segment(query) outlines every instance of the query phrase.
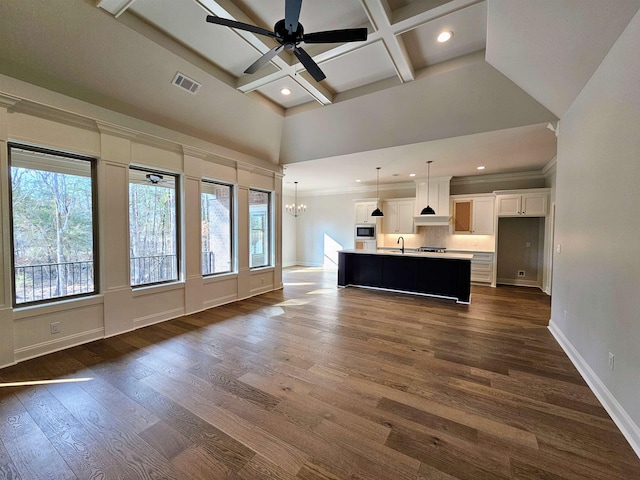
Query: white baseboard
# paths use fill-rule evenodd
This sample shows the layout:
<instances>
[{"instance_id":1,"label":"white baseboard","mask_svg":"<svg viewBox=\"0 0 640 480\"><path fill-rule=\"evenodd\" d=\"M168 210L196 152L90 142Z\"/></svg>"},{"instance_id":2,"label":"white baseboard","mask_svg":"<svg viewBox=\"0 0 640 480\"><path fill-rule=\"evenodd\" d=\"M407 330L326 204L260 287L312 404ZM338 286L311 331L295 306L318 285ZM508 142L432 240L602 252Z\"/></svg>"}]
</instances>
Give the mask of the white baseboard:
<instances>
[{"instance_id":1,"label":"white baseboard","mask_svg":"<svg viewBox=\"0 0 640 480\"><path fill-rule=\"evenodd\" d=\"M133 320L134 329L142 328L167 321L173 319L181 317L185 315L184 307L174 309L165 311L137 318Z\"/></svg>"},{"instance_id":2,"label":"white baseboard","mask_svg":"<svg viewBox=\"0 0 640 480\"><path fill-rule=\"evenodd\" d=\"M497 278L496 284L515 286L536 287L542 289L541 285L538 281L530 280L517 279L505 278Z\"/></svg>"},{"instance_id":3,"label":"white baseboard","mask_svg":"<svg viewBox=\"0 0 640 480\"><path fill-rule=\"evenodd\" d=\"M14 353L16 363L59 351L104 338L104 328L97 328L92 330L47 341L25 347L16 349Z\"/></svg>"},{"instance_id":4,"label":"white baseboard","mask_svg":"<svg viewBox=\"0 0 640 480\"><path fill-rule=\"evenodd\" d=\"M548 329L556 339L585 381L606 410L638 456L640 458L640 429L638 426L619 403L603 382L599 378L584 359L554 322L550 320Z\"/></svg>"}]
</instances>

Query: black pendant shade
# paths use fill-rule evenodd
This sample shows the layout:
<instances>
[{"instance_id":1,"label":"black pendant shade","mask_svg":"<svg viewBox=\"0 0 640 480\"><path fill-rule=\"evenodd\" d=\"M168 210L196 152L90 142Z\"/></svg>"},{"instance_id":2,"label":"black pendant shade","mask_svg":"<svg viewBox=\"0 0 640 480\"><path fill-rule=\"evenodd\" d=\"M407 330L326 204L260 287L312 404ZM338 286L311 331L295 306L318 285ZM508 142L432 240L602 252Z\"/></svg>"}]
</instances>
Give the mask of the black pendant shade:
<instances>
[{"instance_id":1,"label":"black pendant shade","mask_svg":"<svg viewBox=\"0 0 640 480\"><path fill-rule=\"evenodd\" d=\"M428 168L428 172L427 193L427 203L429 202L430 190L430 165L433 161L427 161ZM423 208L421 212L421 215L435 215L436 212L435 212L433 208L428 205L426 206L428 207Z\"/></svg>"},{"instance_id":2,"label":"black pendant shade","mask_svg":"<svg viewBox=\"0 0 640 480\"><path fill-rule=\"evenodd\" d=\"M421 210L421 215L435 215L435 212L433 208L429 206L426 207Z\"/></svg>"},{"instance_id":3,"label":"black pendant shade","mask_svg":"<svg viewBox=\"0 0 640 480\"><path fill-rule=\"evenodd\" d=\"M376 209L372 212L370 216L375 217L383 217L384 215L382 211L380 209L378 204L379 198L378 194L379 182L379 171L381 167L376 167L377 171L376 193Z\"/></svg>"}]
</instances>

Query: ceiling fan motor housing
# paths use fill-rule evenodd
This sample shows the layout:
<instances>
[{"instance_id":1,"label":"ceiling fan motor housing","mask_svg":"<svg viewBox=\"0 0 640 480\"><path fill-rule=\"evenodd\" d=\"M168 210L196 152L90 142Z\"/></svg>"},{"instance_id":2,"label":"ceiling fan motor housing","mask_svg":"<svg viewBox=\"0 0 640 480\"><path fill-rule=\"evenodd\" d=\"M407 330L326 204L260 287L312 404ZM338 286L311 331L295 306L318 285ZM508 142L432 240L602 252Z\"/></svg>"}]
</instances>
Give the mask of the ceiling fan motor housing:
<instances>
[{"instance_id":1,"label":"ceiling fan motor housing","mask_svg":"<svg viewBox=\"0 0 640 480\"><path fill-rule=\"evenodd\" d=\"M298 23L298 27L296 31L291 34L286 27L284 18L274 25L274 32L276 36L277 41L284 46L285 50L290 51L303 40L304 30L302 23Z\"/></svg>"}]
</instances>

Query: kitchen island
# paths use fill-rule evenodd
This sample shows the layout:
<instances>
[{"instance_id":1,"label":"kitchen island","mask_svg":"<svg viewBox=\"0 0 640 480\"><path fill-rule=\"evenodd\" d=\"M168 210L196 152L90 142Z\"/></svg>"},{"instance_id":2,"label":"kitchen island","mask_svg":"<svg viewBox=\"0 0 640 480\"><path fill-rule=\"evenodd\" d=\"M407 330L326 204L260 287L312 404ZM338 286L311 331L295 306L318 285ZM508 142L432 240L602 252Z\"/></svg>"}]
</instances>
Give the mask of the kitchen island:
<instances>
[{"instance_id":1,"label":"kitchen island","mask_svg":"<svg viewBox=\"0 0 640 480\"><path fill-rule=\"evenodd\" d=\"M418 252L414 251L364 250L343 250L338 253L338 287L354 286L379 289L454 299L458 303L470 303L471 254Z\"/></svg>"}]
</instances>

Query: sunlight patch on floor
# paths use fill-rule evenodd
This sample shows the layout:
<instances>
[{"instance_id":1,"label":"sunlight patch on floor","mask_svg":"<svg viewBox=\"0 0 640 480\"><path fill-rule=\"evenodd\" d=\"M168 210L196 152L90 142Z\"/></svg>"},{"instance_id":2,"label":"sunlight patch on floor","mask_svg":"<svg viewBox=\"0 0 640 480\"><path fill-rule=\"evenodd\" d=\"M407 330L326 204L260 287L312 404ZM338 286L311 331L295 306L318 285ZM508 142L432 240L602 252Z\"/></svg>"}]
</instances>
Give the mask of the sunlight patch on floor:
<instances>
[{"instance_id":1,"label":"sunlight patch on floor","mask_svg":"<svg viewBox=\"0 0 640 480\"><path fill-rule=\"evenodd\" d=\"M276 304L276 306L286 307L287 306L298 306L305 305L311 302L311 300L309 299L292 299Z\"/></svg>"},{"instance_id":2,"label":"sunlight patch on floor","mask_svg":"<svg viewBox=\"0 0 640 480\"><path fill-rule=\"evenodd\" d=\"M43 385L57 384L66 383L73 383L93 381L93 377L86 377L84 378L55 379L47 380L38 380L26 381L14 382L0 383L0 388L5 387L32 386Z\"/></svg>"},{"instance_id":3,"label":"sunlight patch on floor","mask_svg":"<svg viewBox=\"0 0 640 480\"><path fill-rule=\"evenodd\" d=\"M336 293L336 289L334 288L325 288L321 289L317 289L306 293L308 295L323 295L332 294L332 295Z\"/></svg>"}]
</instances>

